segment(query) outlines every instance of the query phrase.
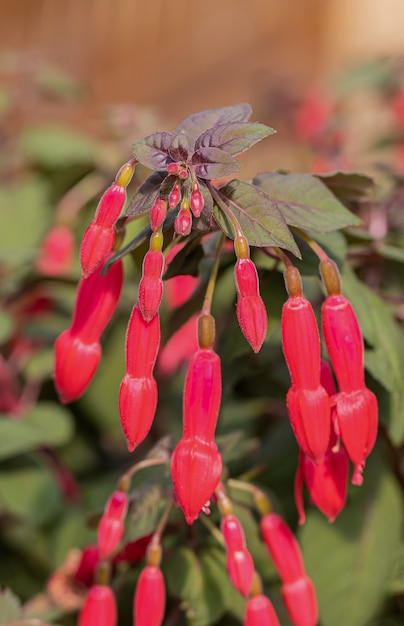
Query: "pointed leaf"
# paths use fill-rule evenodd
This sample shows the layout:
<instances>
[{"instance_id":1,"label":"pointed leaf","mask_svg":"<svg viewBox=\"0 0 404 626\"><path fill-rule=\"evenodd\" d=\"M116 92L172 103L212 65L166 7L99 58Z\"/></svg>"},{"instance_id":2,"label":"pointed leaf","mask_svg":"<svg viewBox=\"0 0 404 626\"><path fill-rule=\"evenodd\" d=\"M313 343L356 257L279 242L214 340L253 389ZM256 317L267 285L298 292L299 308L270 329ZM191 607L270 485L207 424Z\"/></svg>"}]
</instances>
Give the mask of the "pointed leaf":
<instances>
[{"instance_id":1,"label":"pointed leaf","mask_svg":"<svg viewBox=\"0 0 404 626\"><path fill-rule=\"evenodd\" d=\"M179 275L190 275L195 277L199 277L199 267L200 263L204 257L204 253L203 248L200 244L200 238L198 235L196 239L188 240L186 244L175 256L169 264L167 269L163 275L163 281Z\"/></svg>"},{"instance_id":2,"label":"pointed leaf","mask_svg":"<svg viewBox=\"0 0 404 626\"><path fill-rule=\"evenodd\" d=\"M4 626L14 621L18 620L21 614L21 603L18 597L9 589L6 589L0 592L0 617L1 621L0 624Z\"/></svg>"},{"instance_id":3,"label":"pointed leaf","mask_svg":"<svg viewBox=\"0 0 404 626\"><path fill-rule=\"evenodd\" d=\"M316 174L316 177L320 179L341 202L350 208L356 206L360 200L365 198L374 187L374 182L372 178L362 173L348 172L342 172L338 171L325 174Z\"/></svg>"},{"instance_id":4,"label":"pointed leaf","mask_svg":"<svg viewBox=\"0 0 404 626\"><path fill-rule=\"evenodd\" d=\"M133 145L133 153L140 163L151 169L161 171L166 170L168 163L172 162L169 151L173 137L172 133L164 132L158 132L138 140Z\"/></svg>"},{"instance_id":5,"label":"pointed leaf","mask_svg":"<svg viewBox=\"0 0 404 626\"><path fill-rule=\"evenodd\" d=\"M195 167L195 172L198 177L208 179L220 178L228 175L236 171L240 168L240 163L234 158L226 152L217 148L211 147L213 148L199 148L192 156L192 162Z\"/></svg>"},{"instance_id":6,"label":"pointed leaf","mask_svg":"<svg viewBox=\"0 0 404 626\"><path fill-rule=\"evenodd\" d=\"M159 172L155 172L146 179L138 189L131 200L123 216L128 218L141 215L150 210L150 209L159 193L160 187L166 177L165 173Z\"/></svg>"},{"instance_id":7,"label":"pointed leaf","mask_svg":"<svg viewBox=\"0 0 404 626\"><path fill-rule=\"evenodd\" d=\"M228 122L243 122L248 120L251 115L252 110L249 104L243 103L231 106L212 109L199 112L188 117L180 123L176 129L176 132L184 131L189 139L195 141L199 135L208 129L216 125Z\"/></svg>"},{"instance_id":8,"label":"pointed leaf","mask_svg":"<svg viewBox=\"0 0 404 626\"><path fill-rule=\"evenodd\" d=\"M299 251L282 215L271 198L257 187L248 183L238 180L234 180L219 190L228 200L227 204L237 219L250 245L259 247L268 246L279 246L291 251L296 256L300 257ZM215 207L214 217L220 227L227 236L234 239L234 232L221 210Z\"/></svg>"},{"instance_id":9,"label":"pointed leaf","mask_svg":"<svg viewBox=\"0 0 404 626\"><path fill-rule=\"evenodd\" d=\"M254 177L253 183L267 193L277 205L288 224L305 230L323 233L340 229L350 225L357 225L361 223L360 219L350 212L318 178L310 174L284 174L265 172Z\"/></svg>"},{"instance_id":10,"label":"pointed leaf","mask_svg":"<svg viewBox=\"0 0 404 626\"><path fill-rule=\"evenodd\" d=\"M128 541L133 541L154 532L160 519L166 505L167 499L167 495L164 491L163 484L159 482L154 484L147 484L137 490L131 500L131 511L128 517L125 536Z\"/></svg>"},{"instance_id":11,"label":"pointed leaf","mask_svg":"<svg viewBox=\"0 0 404 626\"><path fill-rule=\"evenodd\" d=\"M3 416L0 420L0 459L10 458L21 453L36 449L40 446L59 446L68 442L72 435L72 421L70 412L65 408L55 403L49 402L40 402L23 418L17 420Z\"/></svg>"},{"instance_id":12,"label":"pointed leaf","mask_svg":"<svg viewBox=\"0 0 404 626\"><path fill-rule=\"evenodd\" d=\"M182 161L186 161L188 159L189 149L187 138L184 132L179 132L173 137L169 151L171 157L174 162Z\"/></svg>"},{"instance_id":13,"label":"pointed leaf","mask_svg":"<svg viewBox=\"0 0 404 626\"><path fill-rule=\"evenodd\" d=\"M217 147L231 155L236 155L241 153L248 149L266 137L276 132L274 129L263 124L247 122L234 122L217 125L209 129L197 138L195 145L195 150L206 147Z\"/></svg>"},{"instance_id":14,"label":"pointed leaf","mask_svg":"<svg viewBox=\"0 0 404 626\"><path fill-rule=\"evenodd\" d=\"M357 626L371 623L371 619L375 617L388 589L388 576L393 567L399 544L403 520L402 507L402 497L396 482L383 466L378 451L375 450L369 458L365 472L365 483L360 489L352 488L352 495L345 509L331 526L318 511L312 510L308 513L306 522L299 534L299 541L301 545L308 574L313 580L318 595L321 623L327 626Z\"/></svg>"}]
</instances>

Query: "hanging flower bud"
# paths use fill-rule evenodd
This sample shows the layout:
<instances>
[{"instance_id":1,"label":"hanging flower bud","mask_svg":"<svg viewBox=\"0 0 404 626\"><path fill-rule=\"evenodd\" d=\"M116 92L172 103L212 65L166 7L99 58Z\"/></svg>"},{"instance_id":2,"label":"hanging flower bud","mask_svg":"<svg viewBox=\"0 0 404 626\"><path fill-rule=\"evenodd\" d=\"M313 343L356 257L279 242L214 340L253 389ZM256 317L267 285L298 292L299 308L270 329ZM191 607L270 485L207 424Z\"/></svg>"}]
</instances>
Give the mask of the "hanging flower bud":
<instances>
[{"instance_id":1,"label":"hanging flower bud","mask_svg":"<svg viewBox=\"0 0 404 626\"><path fill-rule=\"evenodd\" d=\"M293 582L282 585L282 597L290 619L294 626L316 626L319 618L317 600L314 586L310 578L306 576L302 576L301 578Z\"/></svg>"},{"instance_id":2,"label":"hanging flower bud","mask_svg":"<svg viewBox=\"0 0 404 626\"><path fill-rule=\"evenodd\" d=\"M176 496L185 516L186 522L191 525L198 516L203 507L211 497L219 482L222 470L222 459L215 443L201 440L197 437L189 439L181 439L174 450L171 459L171 474Z\"/></svg>"},{"instance_id":3,"label":"hanging flower bud","mask_svg":"<svg viewBox=\"0 0 404 626\"><path fill-rule=\"evenodd\" d=\"M337 433L341 437L349 457L355 466L352 484L361 485L363 481L362 474L366 459L373 447L377 436L378 408L376 396L365 386L364 373L364 349L363 340L358 321L350 303L340 292L340 278L336 264L329 259L321 262L320 269L328 295L322 307L322 324L325 343L339 384L339 393L335 395L335 417Z\"/></svg>"},{"instance_id":4,"label":"hanging flower bud","mask_svg":"<svg viewBox=\"0 0 404 626\"><path fill-rule=\"evenodd\" d=\"M316 320L313 309L310 303L302 294L301 279L298 270L293 267L288 267L285 273L285 280L290 297L283 306L282 315L282 344L286 362L291 376L292 386L287 395L287 408L293 429L300 448L317 463L321 462L328 445L330 436L330 400L328 394L320 382L320 339Z\"/></svg>"},{"instance_id":5,"label":"hanging flower bud","mask_svg":"<svg viewBox=\"0 0 404 626\"><path fill-rule=\"evenodd\" d=\"M195 181L193 185L191 194L190 199L190 207L193 214L196 218L200 217L204 206L204 200L197 181Z\"/></svg>"},{"instance_id":6,"label":"hanging flower bud","mask_svg":"<svg viewBox=\"0 0 404 626\"><path fill-rule=\"evenodd\" d=\"M266 596L259 594L261 595L256 595L250 598L247 603L244 621L244 626L280 626L280 624L272 604Z\"/></svg>"},{"instance_id":7,"label":"hanging flower bud","mask_svg":"<svg viewBox=\"0 0 404 626\"><path fill-rule=\"evenodd\" d=\"M156 382L152 374L160 343L160 330L159 319L157 313L148 323L144 319L137 303L133 309L128 326L126 341L126 373L121 384L119 394L119 410L122 426L127 442L129 451L133 451L144 439L150 430L155 413L158 393Z\"/></svg>"},{"instance_id":8,"label":"hanging flower bud","mask_svg":"<svg viewBox=\"0 0 404 626\"><path fill-rule=\"evenodd\" d=\"M122 287L123 277L122 261L116 261L103 276L101 272L101 267L79 283L71 327L59 336L55 343L55 384L62 402L67 403L79 397L84 391L94 375L101 356L101 347L99 342L101 335L112 316L118 303Z\"/></svg>"},{"instance_id":9,"label":"hanging flower bud","mask_svg":"<svg viewBox=\"0 0 404 626\"><path fill-rule=\"evenodd\" d=\"M100 558L104 559L117 547L121 540L124 532L124 525L123 521L126 515L128 499L126 493L119 491L115 491L108 500L105 510L98 527L98 542Z\"/></svg>"},{"instance_id":10,"label":"hanging flower bud","mask_svg":"<svg viewBox=\"0 0 404 626\"><path fill-rule=\"evenodd\" d=\"M191 231L192 225L192 215L190 209L190 203L188 197L184 197L181 203L179 211L175 219L174 224L174 230L176 235L185 236L189 235Z\"/></svg>"},{"instance_id":11,"label":"hanging flower bud","mask_svg":"<svg viewBox=\"0 0 404 626\"><path fill-rule=\"evenodd\" d=\"M291 583L301 578L305 573L303 560L300 548L295 537L290 529L281 517L273 513L263 515L260 525L262 536L267 548L281 579L285 583Z\"/></svg>"},{"instance_id":12,"label":"hanging flower bud","mask_svg":"<svg viewBox=\"0 0 404 626\"><path fill-rule=\"evenodd\" d=\"M238 238L235 242L235 250L238 257L234 270L238 296L236 308L237 316L240 327L245 337L252 347L255 353L259 352L267 332L268 323L265 305L259 293L259 285L258 274L255 265L248 256L248 243L242 241L243 238Z\"/></svg>"},{"instance_id":13,"label":"hanging flower bud","mask_svg":"<svg viewBox=\"0 0 404 626\"><path fill-rule=\"evenodd\" d=\"M250 592L254 573L254 564L250 552L246 549L244 533L241 525L238 519L232 514L228 514L222 519L221 528L224 538L227 552L226 561L226 567L231 581L234 587L246 598Z\"/></svg>"},{"instance_id":14,"label":"hanging flower bud","mask_svg":"<svg viewBox=\"0 0 404 626\"><path fill-rule=\"evenodd\" d=\"M54 226L47 234L41 245L41 250L39 255L35 261L35 269L42 274L50 276L64 276L69 272L72 266L75 244L74 236L70 229L64 226Z\"/></svg>"},{"instance_id":15,"label":"hanging flower bud","mask_svg":"<svg viewBox=\"0 0 404 626\"><path fill-rule=\"evenodd\" d=\"M78 619L78 626L116 626L117 622L117 609L114 595L111 589L105 585L94 585L89 591L86 597Z\"/></svg>"},{"instance_id":16,"label":"hanging flower bud","mask_svg":"<svg viewBox=\"0 0 404 626\"><path fill-rule=\"evenodd\" d=\"M150 210L149 216L151 225L152 231L156 231L163 223L166 217L167 213L167 201L163 198L157 197Z\"/></svg>"},{"instance_id":17,"label":"hanging flower bud","mask_svg":"<svg viewBox=\"0 0 404 626\"><path fill-rule=\"evenodd\" d=\"M83 236L80 251L80 257L83 274L83 277L87 277L102 263L113 248L115 237L115 230L114 226L123 208L127 197L126 188L132 177L136 161L132 160L123 165L116 176L115 183L108 188L103 195L99 203L93 220L88 227Z\"/></svg>"},{"instance_id":18,"label":"hanging flower bud","mask_svg":"<svg viewBox=\"0 0 404 626\"><path fill-rule=\"evenodd\" d=\"M168 202L169 200L169 208L172 209L176 207L179 203L181 199L181 192L180 183L176 182L173 187L169 195Z\"/></svg>"},{"instance_id":19,"label":"hanging flower bud","mask_svg":"<svg viewBox=\"0 0 404 626\"><path fill-rule=\"evenodd\" d=\"M163 620L165 609L165 588L163 575L159 567L152 565L147 565L142 571L137 583L134 601L134 626L161 626Z\"/></svg>"},{"instance_id":20,"label":"hanging flower bud","mask_svg":"<svg viewBox=\"0 0 404 626\"><path fill-rule=\"evenodd\" d=\"M164 256L161 250L150 249L146 254L143 261L143 274L139 286L138 303L142 314L146 322L150 321L158 311L161 302L163 290L162 274L164 266Z\"/></svg>"}]
</instances>

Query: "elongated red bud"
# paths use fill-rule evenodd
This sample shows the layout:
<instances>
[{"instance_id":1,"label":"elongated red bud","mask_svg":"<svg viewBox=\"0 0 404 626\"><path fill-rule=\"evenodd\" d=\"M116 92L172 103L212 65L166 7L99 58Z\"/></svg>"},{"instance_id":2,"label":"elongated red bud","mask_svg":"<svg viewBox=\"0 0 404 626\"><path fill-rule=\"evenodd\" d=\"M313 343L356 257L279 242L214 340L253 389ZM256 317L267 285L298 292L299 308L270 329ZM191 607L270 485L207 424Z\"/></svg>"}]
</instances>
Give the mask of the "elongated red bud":
<instances>
[{"instance_id":1,"label":"elongated red bud","mask_svg":"<svg viewBox=\"0 0 404 626\"><path fill-rule=\"evenodd\" d=\"M327 350L330 357L340 390L348 392L364 387L364 353L363 340L358 321L350 303L342 294L327 297L322 306L322 327Z\"/></svg>"},{"instance_id":2,"label":"elongated red bud","mask_svg":"<svg viewBox=\"0 0 404 626\"><path fill-rule=\"evenodd\" d=\"M178 501L183 511L188 524L192 524L199 514L203 507L211 497L219 482L222 470L222 459L215 443L202 441L196 437L191 439L181 439L174 450L171 461L171 472L173 484Z\"/></svg>"},{"instance_id":3,"label":"elongated red bud","mask_svg":"<svg viewBox=\"0 0 404 626\"><path fill-rule=\"evenodd\" d=\"M138 580L134 600L134 626L161 626L163 620L165 609L165 588L164 579L160 568L152 565L147 565L142 571Z\"/></svg>"},{"instance_id":4,"label":"elongated red bud","mask_svg":"<svg viewBox=\"0 0 404 626\"><path fill-rule=\"evenodd\" d=\"M155 231L164 221L166 217L167 213L167 202L165 199L158 197L153 204L150 210L149 216L151 225L152 231Z\"/></svg>"},{"instance_id":5,"label":"elongated red bud","mask_svg":"<svg viewBox=\"0 0 404 626\"><path fill-rule=\"evenodd\" d=\"M199 183L195 182L191 193L190 200L190 207L193 214L196 218L200 217L204 206L204 200L198 184Z\"/></svg>"},{"instance_id":6,"label":"elongated red bud","mask_svg":"<svg viewBox=\"0 0 404 626\"><path fill-rule=\"evenodd\" d=\"M133 308L128 325L126 337L126 365L127 373L134 378L151 377L157 356L160 343L160 327L159 318L157 314L148 322L144 320L138 303Z\"/></svg>"},{"instance_id":7,"label":"elongated red bud","mask_svg":"<svg viewBox=\"0 0 404 626\"><path fill-rule=\"evenodd\" d=\"M164 264L164 256L161 250L154 250L150 249L146 254L143 261L143 275L139 285L138 304L144 319L149 322L158 311L161 302L163 290L162 275Z\"/></svg>"},{"instance_id":8,"label":"elongated red bud","mask_svg":"<svg viewBox=\"0 0 404 626\"><path fill-rule=\"evenodd\" d=\"M169 195L169 208L172 209L176 207L179 203L181 199L181 192L180 183L176 182L173 187Z\"/></svg>"},{"instance_id":9,"label":"elongated red bud","mask_svg":"<svg viewBox=\"0 0 404 626\"><path fill-rule=\"evenodd\" d=\"M262 536L267 548L281 579L285 583L292 583L304 576L305 572L303 560L300 548L295 537L290 529L283 519L278 514L270 513L262 517L260 525Z\"/></svg>"},{"instance_id":10,"label":"elongated red bud","mask_svg":"<svg viewBox=\"0 0 404 626\"><path fill-rule=\"evenodd\" d=\"M116 626L117 622L117 611L115 598L111 589L105 585L94 585L89 591L86 597L78 619L78 626Z\"/></svg>"},{"instance_id":11,"label":"elongated red bud","mask_svg":"<svg viewBox=\"0 0 404 626\"><path fill-rule=\"evenodd\" d=\"M189 235L191 231L192 225L192 215L188 207L181 207L181 208L176 217L174 223L174 230L176 235L185 236Z\"/></svg>"},{"instance_id":12,"label":"elongated red bud","mask_svg":"<svg viewBox=\"0 0 404 626\"><path fill-rule=\"evenodd\" d=\"M294 626L316 626L319 618L317 600L314 586L310 578L303 575L300 579L290 583L284 584L282 588L282 597L291 621Z\"/></svg>"},{"instance_id":13,"label":"elongated red bud","mask_svg":"<svg viewBox=\"0 0 404 626\"><path fill-rule=\"evenodd\" d=\"M114 184L106 190L100 201L96 211L94 219L88 227L83 236L80 249L80 257L83 274L83 278L89 276L105 259L112 250L115 238L115 232L114 225L121 212L126 200L126 188L116 184Z\"/></svg>"},{"instance_id":14,"label":"elongated red bud","mask_svg":"<svg viewBox=\"0 0 404 626\"><path fill-rule=\"evenodd\" d=\"M244 621L244 626L281 626L272 604L266 596L259 594L261 595L256 595L250 598L247 603Z\"/></svg>"},{"instance_id":15,"label":"elongated red bud","mask_svg":"<svg viewBox=\"0 0 404 626\"><path fill-rule=\"evenodd\" d=\"M190 362L186 378L183 399L183 439L189 439L195 437L208 442L213 441L219 412L221 397L221 368L219 356L212 349L200 349L193 356Z\"/></svg>"},{"instance_id":16,"label":"elongated red bud","mask_svg":"<svg viewBox=\"0 0 404 626\"><path fill-rule=\"evenodd\" d=\"M73 233L66 226L55 226L50 229L42 243L40 253L35 261L35 267L37 271L45 275L54 276L65 276L70 270L72 265L75 245Z\"/></svg>"},{"instance_id":17,"label":"elongated red bud","mask_svg":"<svg viewBox=\"0 0 404 626\"><path fill-rule=\"evenodd\" d=\"M221 528L224 538L227 552L226 561L226 566L231 581L233 585L243 596L247 597L251 589L254 572L254 564L250 552L246 549L244 533L241 525L238 519L232 513L224 516L221 523Z\"/></svg>"},{"instance_id":18,"label":"elongated red bud","mask_svg":"<svg viewBox=\"0 0 404 626\"><path fill-rule=\"evenodd\" d=\"M127 495L121 491L116 491L111 496L108 501L98 527L98 542L100 558L104 559L117 547L123 537L124 529L124 525L123 521L125 517L127 509Z\"/></svg>"},{"instance_id":19,"label":"elongated red bud","mask_svg":"<svg viewBox=\"0 0 404 626\"><path fill-rule=\"evenodd\" d=\"M264 302L259 294L258 274L254 264L249 258L241 258L237 260L235 267L235 278L238 294L238 298L236 308L237 316L240 327L245 337L252 347L255 353L259 351L265 338L267 332L268 324L267 314Z\"/></svg>"},{"instance_id":20,"label":"elongated red bud","mask_svg":"<svg viewBox=\"0 0 404 626\"><path fill-rule=\"evenodd\" d=\"M122 262L117 260L105 274L101 276L101 267L79 283L71 327L62 333L55 343L55 384L62 402L69 402L79 397L84 391L93 377L101 356L101 347L99 341L103 331L110 320L117 306L122 288L123 277Z\"/></svg>"}]
</instances>

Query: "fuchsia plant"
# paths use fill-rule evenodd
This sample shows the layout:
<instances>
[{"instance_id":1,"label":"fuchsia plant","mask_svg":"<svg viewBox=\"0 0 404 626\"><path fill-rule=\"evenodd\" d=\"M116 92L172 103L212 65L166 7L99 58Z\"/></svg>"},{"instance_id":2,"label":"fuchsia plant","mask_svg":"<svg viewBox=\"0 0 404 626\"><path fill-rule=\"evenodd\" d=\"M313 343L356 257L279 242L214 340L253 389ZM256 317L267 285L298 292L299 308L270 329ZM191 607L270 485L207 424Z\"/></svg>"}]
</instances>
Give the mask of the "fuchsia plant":
<instances>
[{"instance_id":1,"label":"fuchsia plant","mask_svg":"<svg viewBox=\"0 0 404 626\"><path fill-rule=\"evenodd\" d=\"M288 295L282 311L282 346L291 381L285 404L300 451L295 497L302 524L304 516L301 487L304 480L314 503L332 521L345 504L348 456L354 464L353 484L361 484L365 460L374 445L377 428L377 405L374 394L364 385L363 340L352 306L341 293L337 267L305 231L316 233L358 223L356 218L340 202L331 218L321 206L292 212L290 175L263 173L249 183L236 179L221 185L212 181L235 173L241 165L235 157L275 131L263 124L248 121L252 110L244 104L201 112L184 120L173 133L159 132L134 142L133 157L123 166L101 200L93 220L84 235L81 250L82 278L79 288L73 322L56 343L55 382L63 403L79 397L91 380L101 356L99 337L117 305L122 281L121 258L149 237L149 248L144 257L137 301L131 313L126 336L126 370L119 392L119 413L129 452L133 452L149 433L158 404L158 387L154 372L160 345L160 308L170 251L177 242L186 243L172 262L188 258L189 248L206 242L209 234L210 270L199 283L206 289L202 307L189 328L195 335L193 353L183 351L189 359L183 395L183 426L181 438L170 454L171 484L169 501L181 507L188 525L204 518L216 501L222 516L221 531L226 552L226 568L232 584L246 600L245 626L277 626L278 619L258 580L242 527L219 480L226 480L221 451L215 439L222 396L221 361L211 308L222 267L229 264L229 254L223 252L226 238L234 241L235 314L244 337L257 354L265 343L269 319L260 291L261 270L256 249L260 249L276 270L282 262ZM298 543L282 518L268 509L261 521L262 536L282 581L282 596L291 621L296 626L316 626L319 617L314 585L306 573ZM165 608L165 584L160 568L162 531L169 522L170 505L146 555L147 564L138 581L134 603L134 626L161 626ZM325 343L340 388L337 393L325 379L321 362L321 339L313 306L303 294L302 279L290 256L302 257L292 231L304 237L321 261L320 268L327 294L322 311L322 326ZM98 528L99 558L110 562L125 536L124 521L130 496L130 469L121 487L110 496ZM81 612L80 626L89 626L91 619L99 620L102 603L108 604L106 626L114 625L114 601L108 586L92 586ZM150 225L121 250L114 250L127 222L149 212ZM137 162L153 170L125 209L126 190ZM308 183L322 186L321 180L311 177ZM165 374L173 371L175 366L165 366Z\"/></svg>"}]
</instances>

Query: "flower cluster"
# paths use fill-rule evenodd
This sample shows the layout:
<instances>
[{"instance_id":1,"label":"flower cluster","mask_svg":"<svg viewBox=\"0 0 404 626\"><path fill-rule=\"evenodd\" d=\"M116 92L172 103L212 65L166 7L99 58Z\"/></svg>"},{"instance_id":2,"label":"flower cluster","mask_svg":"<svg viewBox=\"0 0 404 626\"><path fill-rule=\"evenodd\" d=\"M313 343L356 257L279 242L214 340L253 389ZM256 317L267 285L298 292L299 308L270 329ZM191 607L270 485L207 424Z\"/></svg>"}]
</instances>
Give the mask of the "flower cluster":
<instances>
[{"instance_id":1,"label":"flower cluster","mask_svg":"<svg viewBox=\"0 0 404 626\"><path fill-rule=\"evenodd\" d=\"M217 502L222 517L221 526L228 575L234 587L246 600L245 626L274 625L279 623L270 601L264 595L242 527L220 485L224 461L215 439L222 394L221 360L216 348L215 323L211 307L225 236L234 241L236 314L240 329L255 353L260 351L268 331L268 315L260 291L259 277L249 246L261 246L267 254L277 254L286 265L285 280L289 296L282 310L282 346L292 382L285 403L300 450L294 491L301 524L304 520L302 489L304 482L314 503L332 522L345 505L349 459L354 463L353 484L361 484L365 461L375 442L377 427L377 403L374 395L364 384L363 339L352 306L341 293L338 269L323 253L320 269L327 295L322 310L322 334L339 387L336 392L330 366L321 359L321 340L313 307L303 294L300 274L280 247L297 254L294 240L269 196L252 184L237 181L221 186L211 180L235 172L240 163L233 157L273 131L264 125L248 123L249 107L243 105L205 112L205 116L185 120L174 133L157 133L135 143L134 157L120 169L113 184L107 189L83 238L80 255L82 270L71 326L59 336L55 348L55 384L63 403L78 399L92 379L101 357L100 337L118 305L123 280L122 251L115 251L117 229L138 215L148 212L150 224L145 230L150 245L143 259L138 295L129 320L126 337L126 370L120 386L118 406L122 427L130 453L145 440L152 426L158 403L158 389L154 368L169 376L181 362L188 362L183 395L183 432L171 455L172 500L182 509L187 524L193 524L202 512L208 513L210 502ZM205 237L215 223L223 231L213 260L201 310L179 329L159 355L161 337L159 311L163 296L163 277L182 238ZM282 598L294 626L315 626L319 617L313 584L305 571L300 550L291 530L277 514L266 512L261 521L262 536L282 581ZM161 529L154 535L147 552L146 565L139 578L134 601L134 624L160 626L165 613L165 588L161 569ZM111 563L124 536L124 521L130 501L125 482L108 500L98 528L98 560ZM106 626L116 625L115 599L103 578L91 587L80 615L80 626L88 626L104 614ZM139 189L122 217L126 194L137 161L156 171ZM199 279L174 276L180 295L171 299L173 309L189 297ZM245 203L261 203L267 222L259 230L256 219L247 219ZM165 233L173 233L173 242L164 243ZM175 359L170 358L170 346L175 345Z\"/></svg>"}]
</instances>

